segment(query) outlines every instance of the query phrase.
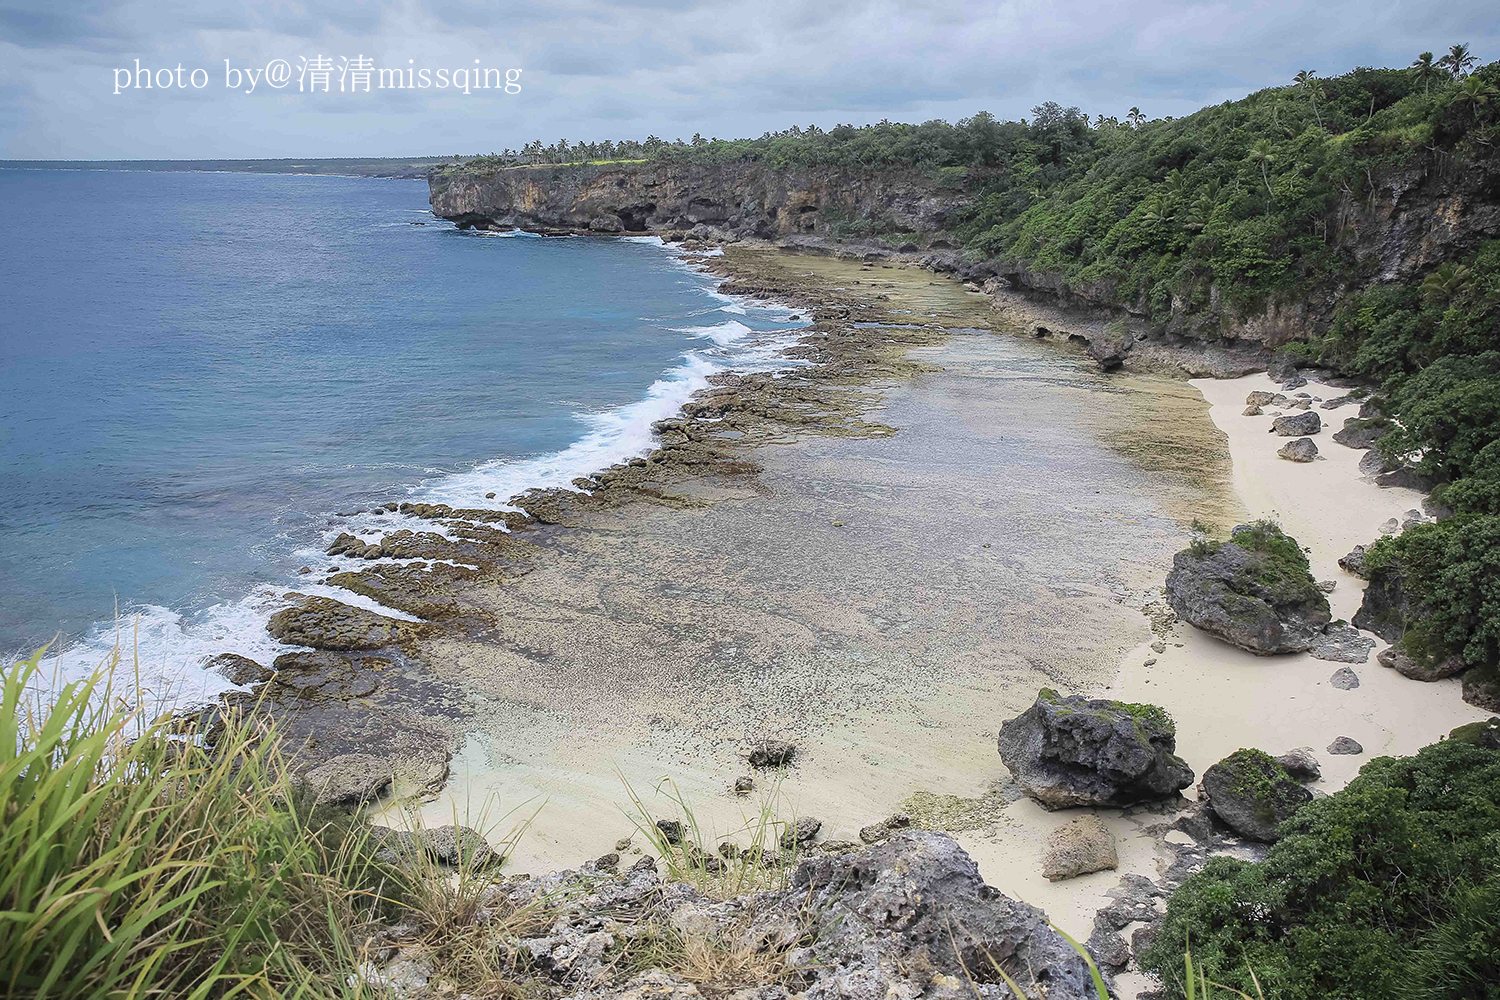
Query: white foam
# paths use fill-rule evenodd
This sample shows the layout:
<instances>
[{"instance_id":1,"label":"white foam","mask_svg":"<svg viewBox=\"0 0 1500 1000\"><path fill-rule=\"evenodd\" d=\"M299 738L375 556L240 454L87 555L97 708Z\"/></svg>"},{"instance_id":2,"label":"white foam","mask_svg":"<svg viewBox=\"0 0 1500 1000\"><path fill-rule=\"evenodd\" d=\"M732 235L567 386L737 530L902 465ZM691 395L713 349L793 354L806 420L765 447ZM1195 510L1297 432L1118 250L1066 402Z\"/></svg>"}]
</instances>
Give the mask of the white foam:
<instances>
[{"instance_id":1,"label":"white foam","mask_svg":"<svg viewBox=\"0 0 1500 1000\"><path fill-rule=\"evenodd\" d=\"M713 326L695 326L674 328L675 332L685 333L700 339L708 339L722 347L743 339L752 332L750 327L737 320L729 320Z\"/></svg>"}]
</instances>

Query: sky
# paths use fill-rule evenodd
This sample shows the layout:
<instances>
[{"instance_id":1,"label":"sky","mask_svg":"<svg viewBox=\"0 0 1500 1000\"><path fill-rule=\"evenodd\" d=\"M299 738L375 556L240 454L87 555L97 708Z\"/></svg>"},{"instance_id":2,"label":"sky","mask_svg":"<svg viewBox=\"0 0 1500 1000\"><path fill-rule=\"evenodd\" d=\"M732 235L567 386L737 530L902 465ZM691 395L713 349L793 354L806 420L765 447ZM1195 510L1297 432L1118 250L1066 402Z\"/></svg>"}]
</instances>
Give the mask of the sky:
<instances>
[{"instance_id":1,"label":"sky","mask_svg":"<svg viewBox=\"0 0 1500 1000\"><path fill-rule=\"evenodd\" d=\"M677 0L514 2L490 0L399 0L329 3L241 0L0 0L0 159L212 158L466 155L519 147L532 140L758 135L789 126L963 118L981 109L1012 120L1046 99L1121 118L1134 105L1150 117L1177 115L1289 80L1301 68L1329 77L1359 65L1405 66L1420 52L1468 42L1482 63L1500 58L1500 23L1493 0L1449 0L1445 3L1325 0L1217 3L1099 0L968 4L951 0L754 0L736 3ZM516 88L455 89L453 70L520 70ZM431 87L379 87L380 68L426 71ZM325 91L316 71L320 58L332 64ZM290 75L280 87L271 86L279 59ZM373 66L368 93L357 70Z\"/></svg>"}]
</instances>

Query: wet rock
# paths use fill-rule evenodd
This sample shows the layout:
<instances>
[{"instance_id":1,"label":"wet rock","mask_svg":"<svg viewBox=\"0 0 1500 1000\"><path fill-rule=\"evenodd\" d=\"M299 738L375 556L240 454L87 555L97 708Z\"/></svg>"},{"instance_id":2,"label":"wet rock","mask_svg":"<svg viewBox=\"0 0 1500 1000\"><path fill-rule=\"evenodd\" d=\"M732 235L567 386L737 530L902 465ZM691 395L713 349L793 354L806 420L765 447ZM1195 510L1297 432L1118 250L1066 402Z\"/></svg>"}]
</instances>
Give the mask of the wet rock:
<instances>
[{"instance_id":1,"label":"wet rock","mask_svg":"<svg viewBox=\"0 0 1500 1000\"><path fill-rule=\"evenodd\" d=\"M1376 658L1381 665L1394 670L1410 679L1427 682L1436 681L1461 673L1466 667L1465 661L1458 655L1438 657L1419 651L1414 655L1405 649L1405 643L1399 643L1381 651Z\"/></svg>"},{"instance_id":2,"label":"wet rock","mask_svg":"<svg viewBox=\"0 0 1500 1000\"><path fill-rule=\"evenodd\" d=\"M1299 463L1308 463L1314 461L1318 456L1318 450L1316 444L1311 438L1303 437L1289 442L1277 451L1277 455L1283 459Z\"/></svg>"},{"instance_id":3,"label":"wet rock","mask_svg":"<svg viewBox=\"0 0 1500 1000\"><path fill-rule=\"evenodd\" d=\"M1049 836L1043 858L1043 875L1050 881L1057 881L1119 867L1115 837L1097 816L1090 814L1074 819L1055 828Z\"/></svg>"},{"instance_id":4,"label":"wet rock","mask_svg":"<svg viewBox=\"0 0 1500 1000\"><path fill-rule=\"evenodd\" d=\"M1229 541L1180 551L1174 558L1173 569L1165 581L1168 604L1185 621L1236 646L1261 655L1301 652L1311 649L1332 619L1326 596L1317 587L1299 546L1272 523L1236 526Z\"/></svg>"},{"instance_id":5,"label":"wet rock","mask_svg":"<svg viewBox=\"0 0 1500 1000\"><path fill-rule=\"evenodd\" d=\"M797 749L795 744L785 740L767 739L759 742L749 751L748 762L752 767L765 768L784 766L788 764L795 758Z\"/></svg>"},{"instance_id":6,"label":"wet rock","mask_svg":"<svg viewBox=\"0 0 1500 1000\"><path fill-rule=\"evenodd\" d=\"M1322 635L1315 636L1309 651L1313 657L1327 661L1350 663L1366 663L1376 642L1352 626L1339 623L1330 623Z\"/></svg>"},{"instance_id":7,"label":"wet rock","mask_svg":"<svg viewBox=\"0 0 1500 1000\"><path fill-rule=\"evenodd\" d=\"M1344 667L1334 672L1330 679L1331 686L1339 690L1350 690L1358 688L1360 684L1359 678L1349 667Z\"/></svg>"},{"instance_id":8,"label":"wet rock","mask_svg":"<svg viewBox=\"0 0 1500 1000\"><path fill-rule=\"evenodd\" d=\"M265 682L274 675L271 670L248 658L237 654L227 653L214 657L205 664L206 669L219 673L232 683L242 687Z\"/></svg>"},{"instance_id":9,"label":"wet rock","mask_svg":"<svg viewBox=\"0 0 1500 1000\"><path fill-rule=\"evenodd\" d=\"M866 844L874 844L886 839L898 830L910 827L911 823L910 817L904 813L897 813L879 822L863 827L859 834L861 840Z\"/></svg>"},{"instance_id":10,"label":"wet rock","mask_svg":"<svg viewBox=\"0 0 1500 1000\"><path fill-rule=\"evenodd\" d=\"M782 833L780 839L781 846L787 849L808 847L813 843L822 826L821 820L811 817L799 817L785 828Z\"/></svg>"},{"instance_id":11,"label":"wet rock","mask_svg":"<svg viewBox=\"0 0 1500 1000\"><path fill-rule=\"evenodd\" d=\"M1363 545L1356 545L1350 552L1338 560L1338 565L1347 572L1359 578L1365 578L1367 574L1366 567L1366 558L1367 548Z\"/></svg>"},{"instance_id":12,"label":"wet rock","mask_svg":"<svg viewBox=\"0 0 1500 1000\"><path fill-rule=\"evenodd\" d=\"M1311 410L1281 416L1274 419L1270 431L1278 435L1288 437L1298 437L1318 434L1322 426L1321 418L1317 412Z\"/></svg>"},{"instance_id":13,"label":"wet rock","mask_svg":"<svg viewBox=\"0 0 1500 1000\"><path fill-rule=\"evenodd\" d=\"M404 623L324 597L307 597L299 605L276 612L267 624L267 630L275 638L291 645L302 645L323 650L369 650L392 644L402 635Z\"/></svg>"},{"instance_id":14,"label":"wet rock","mask_svg":"<svg viewBox=\"0 0 1500 1000\"><path fill-rule=\"evenodd\" d=\"M418 564L379 564L354 572L339 573L328 579L329 583L370 598L381 604L424 619L435 620L455 616L459 610L458 604L448 592L455 582L472 580L479 576L478 571L465 567L437 564L429 566Z\"/></svg>"},{"instance_id":15,"label":"wet rock","mask_svg":"<svg viewBox=\"0 0 1500 1000\"><path fill-rule=\"evenodd\" d=\"M1277 839L1276 827L1313 798L1312 794L1293 779L1276 760L1259 750L1241 749L1212 766L1205 772L1202 787L1211 808L1220 819L1240 836L1267 843Z\"/></svg>"},{"instance_id":16,"label":"wet rock","mask_svg":"<svg viewBox=\"0 0 1500 1000\"><path fill-rule=\"evenodd\" d=\"M1274 759L1293 779L1305 783L1321 780L1321 768L1314 755L1311 747L1299 747L1279 756Z\"/></svg>"},{"instance_id":17,"label":"wet rock","mask_svg":"<svg viewBox=\"0 0 1500 1000\"><path fill-rule=\"evenodd\" d=\"M1500 717L1493 717L1486 721L1471 723L1456 728L1451 731L1448 738L1455 741L1467 743L1481 748L1500 751Z\"/></svg>"},{"instance_id":18,"label":"wet rock","mask_svg":"<svg viewBox=\"0 0 1500 1000\"><path fill-rule=\"evenodd\" d=\"M1159 707L1071 696L1065 698L1050 689L1043 689L1032 707L1002 725L998 739L1000 755L1024 792L1049 809L1100 805L1119 806L1142 800L1171 796L1192 783L1194 773L1175 753L1175 726L1170 716Z\"/></svg>"},{"instance_id":19,"label":"wet rock","mask_svg":"<svg viewBox=\"0 0 1500 1000\"><path fill-rule=\"evenodd\" d=\"M393 780L392 770L388 761L368 754L355 753L333 757L303 775L303 781L314 794L316 803L352 809L373 801L390 788Z\"/></svg>"},{"instance_id":20,"label":"wet rock","mask_svg":"<svg viewBox=\"0 0 1500 1000\"><path fill-rule=\"evenodd\" d=\"M1364 748L1355 740L1346 736L1339 736L1327 747L1327 752L1333 755L1358 755L1364 753Z\"/></svg>"}]
</instances>

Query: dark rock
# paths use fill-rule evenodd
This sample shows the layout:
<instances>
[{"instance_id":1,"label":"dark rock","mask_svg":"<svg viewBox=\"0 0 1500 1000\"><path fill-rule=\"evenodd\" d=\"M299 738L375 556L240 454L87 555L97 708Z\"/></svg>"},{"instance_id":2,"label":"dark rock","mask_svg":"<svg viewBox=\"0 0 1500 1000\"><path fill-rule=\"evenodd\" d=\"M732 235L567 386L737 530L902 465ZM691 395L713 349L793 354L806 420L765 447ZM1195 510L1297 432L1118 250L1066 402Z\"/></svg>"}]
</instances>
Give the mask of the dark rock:
<instances>
[{"instance_id":1,"label":"dark rock","mask_svg":"<svg viewBox=\"0 0 1500 1000\"><path fill-rule=\"evenodd\" d=\"M1357 545L1347 554L1338 560L1338 565L1346 571L1357 577L1366 578L1366 565L1365 567L1367 548L1363 545Z\"/></svg>"},{"instance_id":2,"label":"dark rock","mask_svg":"<svg viewBox=\"0 0 1500 1000\"><path fill-rule=\"evenodd\" d=\"M1373 478L1399 467L1399 464L1394 462L1379 450L1371 448L1361 459L1358 468L1360 475Z\"/></svg>"},{"instance_id":3,"label":"dark rock","mask_svg":"<svg viewBox=\"0 0 1500 1000\"><path fill-rule=\"evenodd\" d=\"M1193 547L1178 553L1166 582L1166 597L1173 610L1185 621L1239 647L1261 655L1307 651L1316 643L1332 619L1326 596L1318 588L1298 544L1270 522L1238 526L1229 541Z\"/></svg>"},{"instance_id":4,"label":"dark rock","mask_svg":"<svg viewBox=\"0 0 1500 1000\"><path fill-rule=\"evenodd\" d=\"M1313 798L1312 794L1295 781L1277 761L1260 750L1242 749L1210 767L1204 774L1202 786L1211 808L1222 821L1242 837L1267 843L1275 842L1277 827Z\"/></svg>"},{"instance_id":5,"label":"dark rock","mask_svg":"<svg viewBox=\"0 0 1500 1000\"><path fill-rule=\"evenodd\" d=\"M1330 681L1331 686L1339 690L1350 690L1358 688L1360 684L1359 678L1354 671L1347 667L1342 667L1331 676Z\"/></svg>"},{"instance_id":6,"label":"dark rock","mask_svg":"<svg viewBox=\"0 0 1500 1000\"><path fill-rule=\"evenodd\" d=\"M810 846L814 841L822 826L822 821L812 817L799 817L785 828L782 833L780 839L781 847L789 849L794 847L803 848Z\"/></svg>"},{"instance_id":7,"label":"dark rock","mask_svg":"<svg viewBox=\"0 0 1500 1000\"><path fill-rule=\"evenodd\" d=\"M1417 618L1404 591L1402 574L1396 567L1387 565L1370 573L1360 608L1352 618L1352 623L1355 627L1372 633L1389 643L1399 642L1406 632L1409 623Z\"/></svg>"},{"instance_id":8,"label":"dark rock","mask_svg":"<svg viewBox=\"0 0 1500 1000\"><path fill-rule=\"evenodd\" d=\"M670 845L679 845L683 843L683 827L681 821L664 819L656 821L655 825L666 843Z\"/></svg>"},{"instance_id":9,"label":"dark rock","mask_svg":"<svg viewBox=\"0 0 1500 1000\"><path fill-rule=\"evenodd\" d=\"M243 687L265 682L273 676L273 671L246 657L237 654L227 653L212 658L205 664L205 668L221 674L232 683Z\"/></svg>"},{"instance_id":10,"label":"dark rock","mask_svg":"<svg viewBox=\"0 0 1500 1000\"><path fill-rule=\"evenodd\" d=\"M276 612L267 624L268 633L282 642L325 650L363 650L374 649L391 644L402 634L404 623L324 597L307 597L299 605Z\"/></svg>"},{"instance_id":11,"label":"dark rock","mask_svg":"<svg viewBox=\"0 0 1500 1000\"><path fill-rule=\"evenodd\" d=\"M858 982L858 996L874 998L902 995L915 968L950 977L956 982L996 982L995 963L1011 975L1046 985L1048 1000L1086 1000L1095 996L1086 962L1049 926L1045 913L983 884L975 864L951 838L940 833L905 831L859 854L814 855L798 866L780 909L760 915L750 929L784 925L796 941L796 929L818 943L818 965L851 985ZM848 996L848 986L827 995Z\"/></svg>"},{"instance_id":12,"label":"dark rock","mask_svg":"<svg viewBox=\"0 0 1500 1000\"><path fill-rule=\"evenodd\" d=\"M753 777L747 776L741 776L735 779L733 789L736 794L743 795L749 794L753 790L755 786Z\"/></svg>"},{"instance_id":13,"label":"dark rock","mask_svg":"<svg viewBox=\"0 0 1500 1000\"><path fill-rule=\"evenodd\" d=\"M1311 747L1299 747L1275 758L1276 762L1295 780L1306 783L1322 779L1320 766L1314 755Z\"/></svg>"},{"instance_id":14,"label":"dark rock","mask_svg":"<svg viewBox=\"0 0 1500 1000\"><path fill-rule=\"evenodd\" d=\"M910 817L904 813L896 813L886 819L874 824L863 827L859 834L861 841L867 844L875 844L887 838L896 831L910 827L911 823Z\"/></svg>"},{"instance_id":15,"label":"dark rock","mask_svg":"<svg viewBox=\"0 0 1500 1000\"><path fill-rule=\"evenodd\" d=\"M1118 806L1146 799L1170 796L1193 783L1193 772L1175 753L1175 726L1169 715L1159 707L1071 696L1064 698L1044 688L1031 708L1002 724L999 736L1000 756L1025 792L1049 809L1099 805Z\"/></svg>"},{"instance_id":16,"label":"dark rock","mask_svg":"<svg viewBox=\"0 0 1500 1000\"><path fill-rule=\"evenodd\" d=\"M1370 419L1352 417L1345 420L1342 429L1333 434L1333 441L1353 449L1372 449L1376 442L1392 429L1394 425L1389 421L1382 418Z\"/></svg>"},{"instance_id":17,"label":"dark rock","mask_svg":"<svg viewBox=\"0 0 1500 1000\"><path fill-rule=\"evenodd\" d=\"M602 233L618 233L624 231L624 226L618 216L608 215L600 215L590 220L588 228L591 232Z\"/></svg>"},{"instance_id":18,"label":"dark rock","mask_svg":"<svg viewBox=\"0 0 1500 1000\"><path fill-rule=\"evenodd\" d=\"M1318 449L1315 442L1311 438L1303 437L1289 442L1277 451L1278 456L1287 460L1300 463L1308 463L1314 461L1318 456Z\"/></svg>"},{"instance_id":19,"label":"dark rock","mask_svg":"<svg viewBox=\"0 0 1500 1000\"><path fill-rule=\"evenodd\" d=\"M1348 736L1339 736L1327 747L1327 752L1333 755L1358 755L1364 752L1362 745Z\"/></svg>"},{"instance_id":20,"label":"dark rock","mask_svg":"<svg viewBox=\"0 0 1500 1000\"><path fill-rule=\"evenodd\" d=\"M1316 434L1320 432L1322 425L1321 418L1318 413L1309 410L1275 418L1272 422L1271 431L1281 436L1290 437L1298 437Z\"/></svg>"},{"instance_id":21,"label":"dark rock","mask_svg":"<svg viewBox=\"0 0 1500 1000\"><path fill-rule=\"evenodd\" d=\"M462 860L470 869L480 869L502 863L504 859L494 851L480 833L465 826L447 825L435 828L409 831L378 827L371 827L371 838L376 847L376 859L390 865L418 859L424 855L435 862L457 868Z\"/></svg>"},{"instance_id":22,"label":"dark rock","mask_svg":"<svg viewBox=\"0 0 1500 1000\"><path fill-rule=\"evenodd\" d=\"M1097 964L1114 972L1122 971L1129 962L1131 955L1130 947L1119 933L1106 927L1096 918L1093 930L1085 945Z\"/></svg>"},{"instance_id":23,"label":"dark rock","mask_svg":"<svg viewBox=\"0 0 1500 1000\"><path fill-rule=\"evenodd\" d=\"M787 765L795 758L797 749L795 744L784 740L768 739L760 742L751 749L748 755L748 762L752 767L767 768Z\"/></svg>"},{"instance_id":24,"label":"dark rock","mask_svg":"<svg viewBox=\"0 0 1500 1000\"><path fill-rule=\"evenodd\" d=\"M1414 655L1405 648L1407 642L1399 642L1378 653L1376 659L1381 665L1395 670L1404 676L1414 680L1429 682L1440 680L1460 673L1467 668L1462 657L1457 655L1437 657L1420 650Z\"/></svg>"},{"instance_id":25,"label":"dark rock","mask_svg":"<svg viewBox=\"0 0 1500 1000\"><path fill-rule=\"evenodd\" d=\"M1471 723L1453 729L1449 735L1448 739L1471 744L1480 748L1500 751L1500 717L1493 717L1486 721Z\"/></svg>"},{"instance_id":26,"label":"dark rock","mask_svg":"<svg viewBox=\"0 0 1500 1000\"><path fill-rule=\"evenodd\" d=\"M1271 380L1280 384L1285 388L1291 388L1296 387L1288 384L1298 381L1301 377L1298 372L1295 361L1282 353L1273 357L1267 369L1267 373ZM1304 379L1301 384L1306 384Z\"/></svg>"},{"instance_id":27,"label":"dark rock","mask_svg":"<svg viewBox=\"0 0 1500 1000\"><path fill-rule=\"evenodd\" d=\"M612 852L602 856L594 861L594 867L600 871L613 872L618 870L620 861L620 854Z\"/></svg>"},{"instance_id":28,"label":"dark rock","mask_svg":"<svg viewBox=\"0 0 1500 1000\"><path fill-rule=\"evenodd\" d=\"M1381 474L1375 477L1376 484L1384 488L1403 488L1425 493L1431 490L1435 484L1433 480L1421 474L1415 468L1408 466L1401 467Z\"/></svg>"},{"instance_id":29,"label":"dark rock","mask_svg":"<svg viewBox=\"0 0 1500 1000\"><path fill-rule=\"evenodd\" d=\"M1370 652L1375 645L1375 641L1349 625L1333 623L1326 627L1323 634L1315 637L1309 651L1313 657L1328 661L1348 663L1364 663L1368 661Z\"/></svg>"},{"instance_id":30,"label":"dark rock","mask_svg":"<svg viewBox=\"0 0 1500 1000\"><path fill-rule=\"evenodd\" d=\"M1463 674L1462 696L1464 701L1487 711L1500 711L1500 669L1488 665L1471 668Z\"/></svg>"},{"instance_id":31,"label":"dark rock","mask_svg":"<svg viewBox=\"0 0 1500 1000\"><path fill-rule=\"evenodd\" d=\"M1357 397L1352 394L1345 395L1329 399L1320 403L1320 408L1329 410L1341 407L1355 401Z\"/></svg>"},{"instance_id":32,"label":"dark rock","mask_svg":"<svg viewBox=\"0 0 1500 1000\"><path fill-rule=\"evenodd\" d=\"M1102 370L1111 371L1122 366L1133 342L1130 333L1121 326L1111 325L1089 338L1088 350L1090 357L1097 362Z\"/></svg>"}]
</instances>

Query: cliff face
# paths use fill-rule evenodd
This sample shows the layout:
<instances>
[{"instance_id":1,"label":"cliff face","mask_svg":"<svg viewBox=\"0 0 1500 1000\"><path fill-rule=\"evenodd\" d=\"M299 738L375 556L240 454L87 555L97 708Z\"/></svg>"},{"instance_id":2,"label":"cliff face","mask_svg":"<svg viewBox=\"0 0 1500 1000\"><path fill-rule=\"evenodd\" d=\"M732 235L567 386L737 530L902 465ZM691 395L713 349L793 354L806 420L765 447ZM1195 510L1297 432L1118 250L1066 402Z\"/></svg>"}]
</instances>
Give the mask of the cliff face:
<instances>
[{"instance_id":1,"label":"cliff face","mask_svg":"<svg viewBox=\"0 0 1500 1000\"><path fill-rule=\"evenodd\" d=\"M919 172L859 173L841 170L779 170L754 162L707 165L648 162L510 168L483 172L444 171L430 176L430 200L434 213L464 227L643 232L690 229L701 223L740 236L776 237L797 234L827 234L835 225L859 225L884 233L921 233L943 228L953 210L967 202L962 190L945 189L939 181Z\"/></svg>"}]
</instances>

